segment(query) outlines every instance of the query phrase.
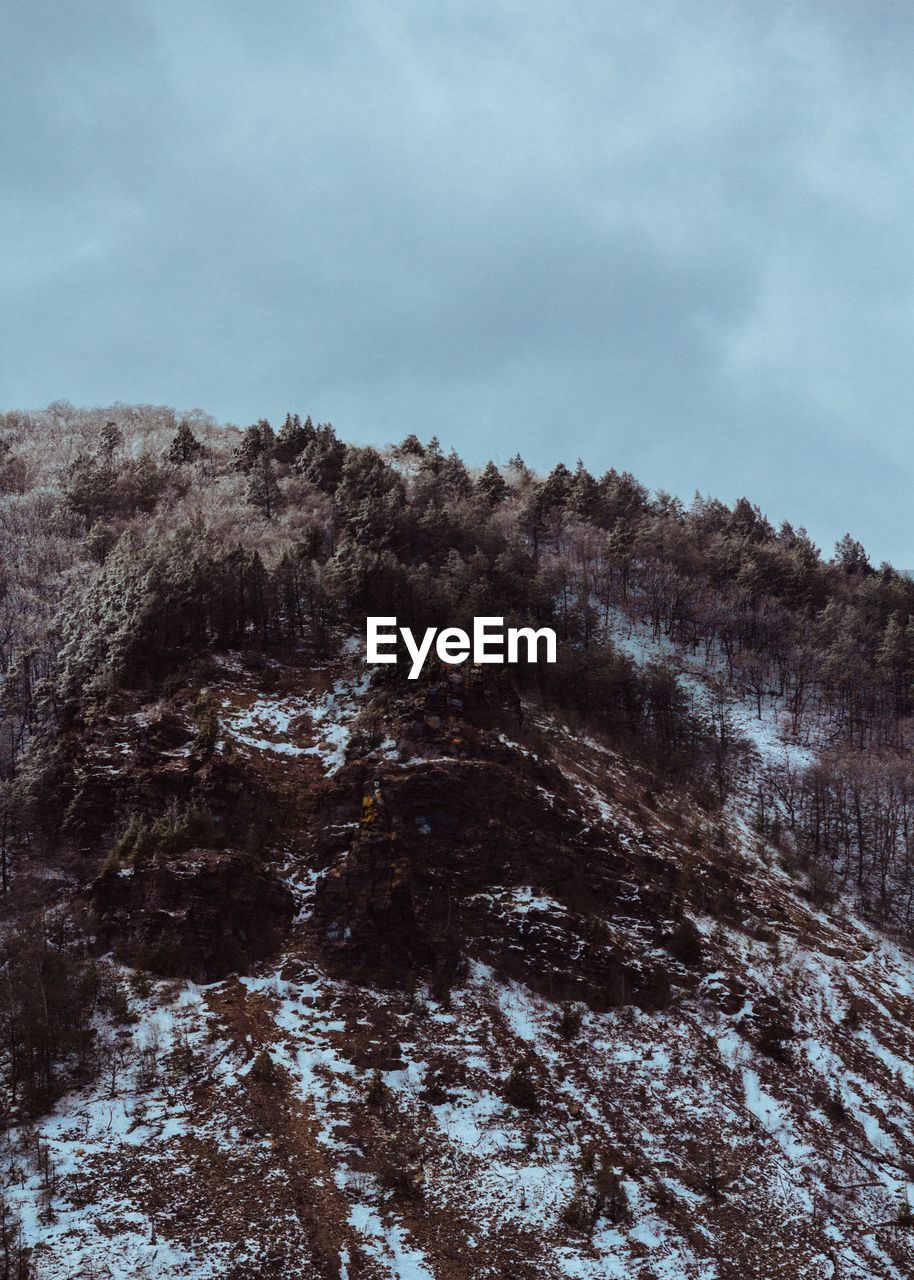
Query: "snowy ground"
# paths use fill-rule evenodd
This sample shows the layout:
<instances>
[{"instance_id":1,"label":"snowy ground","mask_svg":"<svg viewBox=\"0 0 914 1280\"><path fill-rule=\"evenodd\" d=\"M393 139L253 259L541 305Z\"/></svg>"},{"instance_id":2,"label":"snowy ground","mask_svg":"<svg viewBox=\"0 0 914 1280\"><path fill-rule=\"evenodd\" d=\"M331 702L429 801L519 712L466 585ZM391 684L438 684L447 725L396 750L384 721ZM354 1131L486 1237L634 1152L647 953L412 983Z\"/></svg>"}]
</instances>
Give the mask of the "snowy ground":
<instances>
[{"instance_id":1,"label":"snowy ground","mask_svg":"<svg viewBox=\"0 0 914 1280\"><path fill-rule=\"evenodd\" d=\"M850 914L834 916L815 908L751 831L739 796L725 821L751 898L776 927L760 933L705 916L695 918L705 949L701 982L658 1014L625 1007L598 1014L579 1005L579 1028L563 1033L557 1006L475 961L443 1006L425 990L387 994L328 978L308 945L307 923L317 872L303 866L287 869L301 908L287 955L247 977L204 986L157 983L133 996L137 1022L109 1030L108 1069L90 1089L68 1095L33 1131L13 1131L4 1154L8 1200L33 1251L34 1280L113 1276L165 1280L328 1275L405 1280L561 1279L590 1280L909 1280L912 1234L900 1221L914 1197L914 975L911 956ZM339 769L366 687L362 672L336 674L327 688L279 695L220 689L221 732L255 761L307 762L326 776ZM557 762L577 791L588 822L610 826L624 848L653 844L667 856L689 858L662 809L648 831L619 798L626 765L601 743L573 738L552 724ZM767 702L760 720L750 705L729 697L731 724L757 745L760 763L786 751L801 762L811 748L784 740L780 710ZM516 915L542 913L561 928L565 906L531 884L491 886L493 908ZM759 1048L758 1019L774 995L786 1006L792 1023L783 1061ZM713 670L692 656L672 653L697 702L712 697ZM642 662L669 647L621 620L617 641ZM520 1063L534 1085L535 1110L508 1101L506 1083ZM531 753L502 735L500 747Z\"/></svg>"}]
</instances>

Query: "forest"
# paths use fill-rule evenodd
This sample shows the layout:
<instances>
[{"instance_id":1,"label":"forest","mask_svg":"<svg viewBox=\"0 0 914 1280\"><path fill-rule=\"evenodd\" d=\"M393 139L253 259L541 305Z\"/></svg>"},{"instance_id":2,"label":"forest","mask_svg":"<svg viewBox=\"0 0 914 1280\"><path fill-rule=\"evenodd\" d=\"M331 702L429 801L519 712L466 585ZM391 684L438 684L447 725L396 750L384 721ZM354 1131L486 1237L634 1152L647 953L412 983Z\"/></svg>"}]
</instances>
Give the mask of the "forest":
<instances>
[{"instance_id":1,"label":"forest","mask_svg":"<svg viewBox=\"0 0 914 1280\"><path fill-rule=\"evenodd\" d=\"M243 429L220 427L206 415L141 405L82 410L62 402L37 413L8 413L0 419L0 659L2 712L0 748L0 868L6 893L21 853L66 838L74 774L61 744L63 732L87 723L121 689L141 689L151 697L195 676L211 652L241 646L331 654L373 614L393 615L417 631L498 614L511 626L551 626L558 636L558 662L510 669L516 690L650 761L667 776L703 790L707 805L721 804L748 748L728 721L728 696L781 709L797 742L816 745L815 765L768 763L758 795L757 825L815 867L822 894L848 895L887 926L911 934L914 858L914 581L888 564L872 565L862 545L847 534L826 557L800 526L773 525L747 497L731 505L697 494L689 506L665 492L651 493L627 472L591 473L582 461L537 476L517 454L505 464L469 468L456 453L412 434L384 449L348 444L329 426L291 412L276 429L264 419ZM699 705L663 659L637 664L613 640L625 617L714 664L720 703Z\"/></svg>"},{"instance_id":2,"label":"forest","mask_svg":"<svg viewBox=\"0 0 914 1280\"><path fill-rule=\"evenodd\" d=\"M0 420L0 1132L39 1173L43 1231L67 1199L42 1123L67 1094L101 1090L106 1100L187 1086L195 1104L205 1050L186 1028L166 1055L155 1031L127 1052L151 992L250 971L297 926L291 971L315 954L339 979L340 999L365 998L382 973L413 1018L422 973L443 1009L474 945L492 966L488 986L538 974L552 995L563 1052L572 1053L588 1003L627 1026L626 1004L671 1020L692 1000L702 1027L731 949L800 946L795 918L774 903L772 883L793 885L811 919L862 918L907 945L914 939L914 582L846 534L827 556L800 526L774 526L748 497L731 505L697 494L689 505L614 468L595 475L582 460L540 476L519 456L475 466L412 433L384 448L351 444L305 414L239 428L154 405L79 409L60 403ZM416 638L495 616L509 629L554 630L557 661L464 665L455 691L429 646L426 662L358 666L369 618L393 619ZM743 1030L766 1064L791 1083L795 1012L774 988L760 992ZM324 771L283 707L290 688L346 721L337 762ZM21 1217L8 1190L0 1198L0 1276L32 1275ZM522 1118L539 1106L527 1056L511 1058L500 1096ZM285 741L246 737L253 689L285 718ZM413 1205L412 1158L383 1149L382 1174ZM254 1097L279 1094L273 1060L264 1048L250 1077ZM823 1114L832 1129L845 1122L855 1098L832 1082ZM372 1065L364 1099L369 1115L381 1114L393 1095ZM722 995L728 1014L747 1008L749 969ZM398 968L376 949L404 940L426 947ZM329 669L365 684L342 712ZM562 1230L581 1232L580 1188L562 1212ZM860 1021L860 1001L848 994L837 1035ZM237 1013L240 990L214 985L211 998ZM583 795L599 805L603 826L570 806ZM699 1183L718 1204L716 1165ZM754 723L780 731L767 751ZM600 1191L587 1230L609 1210ZM524 903L516 937L507 901ZM764 879L776 857L782 882Z\"/></svg>"}]
</instances>

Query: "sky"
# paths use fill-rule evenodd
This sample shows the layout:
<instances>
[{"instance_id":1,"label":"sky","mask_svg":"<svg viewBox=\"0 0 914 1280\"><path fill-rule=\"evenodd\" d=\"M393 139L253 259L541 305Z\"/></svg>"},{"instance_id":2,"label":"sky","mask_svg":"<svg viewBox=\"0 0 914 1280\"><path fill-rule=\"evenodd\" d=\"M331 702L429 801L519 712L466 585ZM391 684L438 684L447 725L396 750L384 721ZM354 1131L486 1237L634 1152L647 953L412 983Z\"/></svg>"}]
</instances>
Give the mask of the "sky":
<instances>
[{"instance_id":1,"label":"sky","mask_svg":"<svg viewBox=\"0 0 914 1280\"><path fill-rule=\"evenodd\" d=\"M473 463L520 454L540 470L581 457L594 473L613 466L689 500L696 489L731 502L744 493L776 519L805 525L826 551L847 530L863 540L874 559L914 568L914 522L910 519L914 436L914 5L856 0L651 0L332 0L0 0L0 408L32 409L63 398L81 406L124 401L198 407L237 425L294 411L333 422L343 439L376 443L434 434Z\"/></svg>"}]
</instances>

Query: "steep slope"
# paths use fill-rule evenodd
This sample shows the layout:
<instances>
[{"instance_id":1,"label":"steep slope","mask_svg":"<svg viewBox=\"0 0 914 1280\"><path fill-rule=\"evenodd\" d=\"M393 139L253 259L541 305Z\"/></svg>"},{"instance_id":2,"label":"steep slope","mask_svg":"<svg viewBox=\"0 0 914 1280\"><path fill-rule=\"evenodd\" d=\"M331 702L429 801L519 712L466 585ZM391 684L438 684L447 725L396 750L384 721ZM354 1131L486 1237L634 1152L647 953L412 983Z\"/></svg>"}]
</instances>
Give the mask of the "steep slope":
<instances>
[{"instance_id":1,"label":"steep slope","mask_svg":"<svg viewBox=\"0 0 914 1280\"><path fill-rule=\"evenodd\" d=\"M133 797L200 796L224 819L218 846L194 845L149 864L131 851L106 866L82 895L100 948L120 956L131 1012L106 1035L105 1072L35 1125L12 1130L4 1157L10 1209L29 1245L34 1276L263 1277L630 1277L684 1280L910 1276L914 1179L914 978L910 953L852 915L812 901L803 871L750 827L758 750L724 812L703 810L693 796L470 672L381 698L354 652L320 667L303 654L282 664L226 657L208 684L213 741L200 747L199 689L183 690L154 707L123 703L82 742L87 842ZM784 750L774 723L733 704L728 713L766 752ZM697 700L707 696L712 668L678 654ZM620 639L648 657L651 637L633 624ZM93 816L91 778L103 778L109 812ZM167 921L171 945L153 948ZM238 894L224 893L228 864ZM148 977L136 962L173 976ZM252 829L253 808L269 816Z\"/></svg>"}]
</instances>

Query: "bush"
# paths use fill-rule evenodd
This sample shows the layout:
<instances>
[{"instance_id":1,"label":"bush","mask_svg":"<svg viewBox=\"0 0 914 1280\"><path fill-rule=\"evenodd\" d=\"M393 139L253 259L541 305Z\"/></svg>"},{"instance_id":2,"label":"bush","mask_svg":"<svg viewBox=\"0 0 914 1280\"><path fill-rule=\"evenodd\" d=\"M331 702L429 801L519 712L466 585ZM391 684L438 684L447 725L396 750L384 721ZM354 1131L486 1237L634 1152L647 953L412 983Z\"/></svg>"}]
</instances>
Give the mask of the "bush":
<instances>
[{"instance_id":1,"label":"bush","mask_svg":"<svg viewBox=\"0 0 914 1280\"><path fill-rule=\"evenodd\" d=\"M838 1122L845 1121L848 1117L848 1111L841 1094L839 1086L835 1084L830 1091L824 1108L827 1115L831 1120Z\"/></svg>"},{"instance_id":2,"label":"bush","mask_svg":"<svg viewBox=\"0 0 914 1280\"><path fill-rule=\"evenodd\" d=\"M534 1112L539 1111L539 1099L536 1086L531 1076L529 1063L527 1059L519 1059L513 1066L503 1088L503 1096L509 1104L519 1109Z\"/></svg>"},{"instance_id":3,"label":"bush","mask_svg":"<svg viewBox=\"0 0 914 1280\"><path fill-rule=\"evenodd\" d=\"M191 709L191 715L196 727L196 733L192 746L192 751L207 760L212 756L219 738L220 727L212 695L207 691L202 691Z\"/></svg>"},{"instance_id":4,"label":"bush","mask_svg":"<svg viewBox=\"0 0 914 1280\"><path fill-rule=\"evenodd\" d=\"M765 1055L777 1061L784 1063L790 1060L790 1043L794 1034L793 1029L783 1016L778 1011L766 1010L758 1018L757 1048Z\"/></svg>"},{"instance_id":5,"label":"bush","mask_svg":"<svg viewBox=\"0 0 914 1280\"><path fill-rule=\"evenodd\" d=\"M587 1223L587 1210L581 1195L577 1193L563 1206L560 1216L562 1222L565 1226L574 1231L581 1231Z\"/></svg>"},{"instance_id":6,"label":"bush","mask_svg":"<svg viewBox=\"0 0 914 1280\"><path fill-rule=\"evenodd\" d=\"M272 1058L266 1050L261 1050L255 1058L250 1071L251 1078L259 1083L271 1085L275 1084L277 1080L277 1071Z\"/></svg>"},{"instance_id":7,"label":"bush","mask_svg":"<svg viewBox=\"0 0 914 1280\"><path fill-rule=\"evenodd\" d=\"M842 1020L842 1024L848 1031L856 1031L860 1029L863 1024L863 1015L864 1007L861 1001L855 996L851 995L848 999L844 1014Z\"/></svg>"},{"instance_id":8,"label":"bush","mask_svg":"<svg viewBox=\"0 0 914 1280\"><path fill-rule=\"evenodd\" d=\"M366 1105L375 1110L380 1110L384 1108L388 1099L388 1090L379 1069L375 1069L372 1073L365 1095Z\"/></svg>"},{"instance_id":9,"label":"bush","mask_svg":"<svg viewBox=\"0 0 914 1280\"><path fill-rule=\"evenodd\" d=\"M649 970L643 982L639 993L638 1002L641 1007L647 1011L661 1011L668 1008L671 1002L672 994L670 979L666 970L660 965L655 964Z\"/></svg>"},{"instance_id":10,"label":"bush","mask_svg":"<svg viewBox=\"0 0 914 1280\"><path fill-rule=\"evenodd\" d=\"M676 924L665 945L670 954L687 966L697 965L703 957L703 945L701 935L694 923L687 917L682 917Z\"/></svg>"},{"instance_id":11,"label":"bush","mask_svg":"<svg viewBox=\"0 0 914 1280\"><path fill-rule=\"evenodd\" d=\"M103 869L103 874L115 873L123 867L140 867L152 861L177 856L195 847L220 847L225 841L208 811L199 805L191 804L181 813L166 814L152 821L138 814L132 815L124 832L110 851Z\"/></svg>"},{"instance_id":12,"label":"bush","mask_svg":"<svg viewBox=\"0 0 914 1280\"><path fill-rule=\"evenodd\" d=\"M629 1221L631 1215L628 1197L621 1178L604 1158L595 1177L596 1209L596 1216L606 1218L613 1226Z\"/></svg>"},{"instance_id":13,"label":"bush","mask_svg":"<svg viewBox=\"0 0 914 1280\"><path fill-rule=\"evenodd\" d=\"M565 1006L558 1020L556 1029L561 1038L567 1042L574 1040L580 1032L583 1018L582 1012L572 1006Z\"/></svg>"}]
</instances>

